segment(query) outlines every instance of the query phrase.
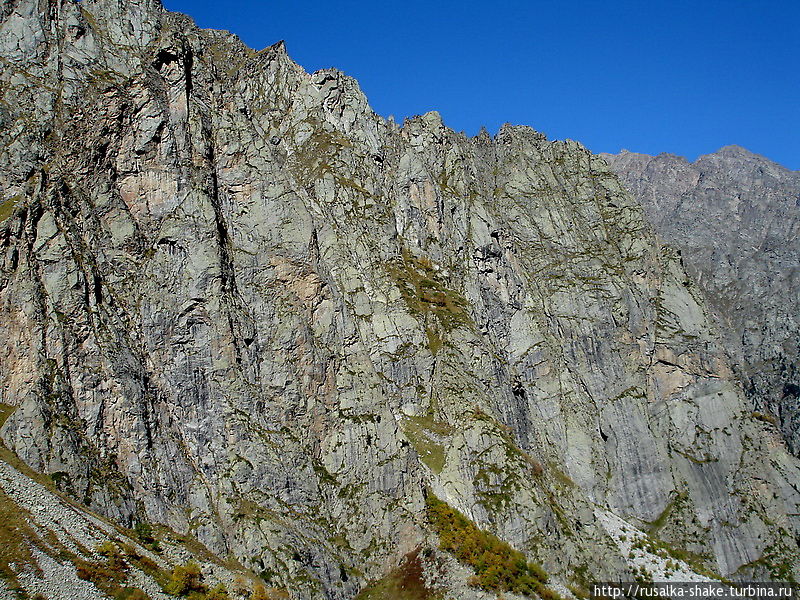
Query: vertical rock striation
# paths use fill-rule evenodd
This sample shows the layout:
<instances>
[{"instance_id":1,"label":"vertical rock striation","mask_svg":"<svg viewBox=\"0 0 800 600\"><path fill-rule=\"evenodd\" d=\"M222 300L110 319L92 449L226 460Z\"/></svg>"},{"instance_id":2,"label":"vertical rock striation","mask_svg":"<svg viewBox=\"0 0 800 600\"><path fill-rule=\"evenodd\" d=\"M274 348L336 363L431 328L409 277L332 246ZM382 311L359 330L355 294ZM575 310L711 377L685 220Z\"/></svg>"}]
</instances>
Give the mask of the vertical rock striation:
<instances>
[{"instance_id":1,"label":"vertical rock striation","mask_svg":"<svg viewBox=\"0 0 800 600\"><path fill-rule=\"evenodd\" d=\"M642 204L648 219L667 242L681 249L686 270L702 291L713 313L744 389L759 411L777 417L782 433L795 456L800 452L800 345L800 242L800 175L738 146L729 146L690 163L681 157L664 154L655 157L627 152L606 157L627 187Z\"/></svg>"},{"instance_id":2,"label":"vertical rock striation","mask_svg":"<svg viewBox=\"0 0 800 600\"><path fill-rule=\"evenodd\" d=\"M455 134L432 112L397 125L374 114L355 81L333 69L307 74L289 58L282 43L254 53L229 33L197 29L187 17L166 12L156 1L20 0L3 3L0 49L2 76L0 182L7 214L1 226L0 318L2 402L16 408L0 431L5 443L36 470L57 474L63 490L123 524L145 518L195 536L219 555L231 555L300 598L348 599L420 546L437 545L424 511L426 489L542 564L560 582L633 577L629 557L605 525L611 512L673 546L690 551L705 567L734 578L797 576L798 466L771 425L753 417L754 407L737 384L698 287L688 278L675 251L659 242L604 160L574 142L552 142L528 128L505 126L495 137Z\"/></svg>"}]
</instances>

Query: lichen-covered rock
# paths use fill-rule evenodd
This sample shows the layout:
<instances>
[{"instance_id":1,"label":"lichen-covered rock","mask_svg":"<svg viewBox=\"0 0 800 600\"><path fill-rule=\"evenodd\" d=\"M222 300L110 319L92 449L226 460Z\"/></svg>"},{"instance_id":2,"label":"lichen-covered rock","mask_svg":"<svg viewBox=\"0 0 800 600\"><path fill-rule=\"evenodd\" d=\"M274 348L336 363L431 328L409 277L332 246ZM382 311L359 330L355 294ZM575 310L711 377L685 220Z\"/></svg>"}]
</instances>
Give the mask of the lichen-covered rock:
<instances>
[{"instance_id":1,"label":"lichen-covered rock","mask_svg":"<svg viewBox=\"0 0 800 600\"><path fill-rule=\"evenodd\" d=\"M0 336L9 341L0 360L3 403L17 407L1 430L3 441L34 469L60 475L63 490L126 525L139 518L191 533L220 555L231 555L298 598L352 599L368 580L381 578L417 548L437 545L425 516L426 489L537 561L560 583L632 577L633 561L609 531L610 514L696 555L706 567L733 578L798 575L798 466L771 425L753 417L753 406L736 384L698 288L688 279L674 250L658 241L606 162L574 142L552 142L528 128L505 126L495 137L455 134L432 112L397 125L374 114L355 82L334 69L308 74L290 60L282 43L254 53L228 33L198 30L187 17L166 12L155 2L21 0L3 5L0 183L14 213L1 226Z\"/></svg>"}]
</instances>

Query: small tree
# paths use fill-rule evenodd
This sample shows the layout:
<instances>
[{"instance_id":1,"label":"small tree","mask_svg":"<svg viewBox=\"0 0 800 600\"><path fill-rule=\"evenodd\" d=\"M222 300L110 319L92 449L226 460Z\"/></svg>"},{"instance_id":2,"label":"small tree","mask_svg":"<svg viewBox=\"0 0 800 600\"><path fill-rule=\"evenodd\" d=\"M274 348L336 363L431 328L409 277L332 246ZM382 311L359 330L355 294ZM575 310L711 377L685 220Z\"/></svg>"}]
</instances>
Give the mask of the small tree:
<instances>
[{"instance_id":1,"label":"small tree","mask_svg":"<svg viewBox=\"0 0 800 600\"><path fill-rule=\"evenodd\" d=\"M158 541L154 535L152 527L148 522L138 522L134 527L134 532L139 542L156 552L160 552L161 550Z\"/></svg>"},{"instance_id":2,"label":"small tree","mask_svg":"<svg viewBox=\"0 0 800 600\"><path fill-rule=\"evenodd\" d=\"M107 540L95 547L95 552L106 558L110 569L117 572L123 572L127 570L128 566L123 557L118 547L111 541Z\"/></svg>"},{"instance_id":3,"label":"small tree","mask_svg":"<svg viewBox=\"0 0 800 600\"><path fill-rule=\"evenodd\" d=\"M206 596L206 600L230 600L230 597L226 588L222 583L218 583L218 584L209 590Z\"/></svg>"},{"instance_id":4,"label":"small tree","mask_svg":"<svg viewBox=\"0 0 800 600\"><path fill-rule=\"evenodd\" d=\"M184 565L179 565L173 568L170 579L165 588L166 593L176 596L187 596L193 592L204 592L208 589L202 582L202 574L199 565L195 562L189 562Z\"/></svg>"}]
</instances>

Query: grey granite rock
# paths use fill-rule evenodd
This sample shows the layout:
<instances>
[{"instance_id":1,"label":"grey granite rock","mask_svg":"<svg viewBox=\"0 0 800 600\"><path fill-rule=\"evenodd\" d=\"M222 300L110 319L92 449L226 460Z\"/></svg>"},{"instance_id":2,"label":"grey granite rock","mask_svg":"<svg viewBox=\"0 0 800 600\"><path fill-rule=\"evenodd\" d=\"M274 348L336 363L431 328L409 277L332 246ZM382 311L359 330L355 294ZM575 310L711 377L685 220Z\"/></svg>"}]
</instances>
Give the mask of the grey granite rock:
<instances>
[{"instance_id":1,"label":"grey granite rock","mask_svg":"<svg viewBox=\"0 0 800 600\"><path fill-rule=\"evenodd\" d=\"M791 450L797 455L800 449L800 302L800 172L790 170L738 146L729 146L690 163L682 157L664 154L655 157L627 152L616 156L604 155L625 184L642 204L647 217L663 238L680 249L687 272L698 285L713 313L718 330L725 341L738 377L757 410L768 419L775 417Z\"/></svg>"}]
</instances>

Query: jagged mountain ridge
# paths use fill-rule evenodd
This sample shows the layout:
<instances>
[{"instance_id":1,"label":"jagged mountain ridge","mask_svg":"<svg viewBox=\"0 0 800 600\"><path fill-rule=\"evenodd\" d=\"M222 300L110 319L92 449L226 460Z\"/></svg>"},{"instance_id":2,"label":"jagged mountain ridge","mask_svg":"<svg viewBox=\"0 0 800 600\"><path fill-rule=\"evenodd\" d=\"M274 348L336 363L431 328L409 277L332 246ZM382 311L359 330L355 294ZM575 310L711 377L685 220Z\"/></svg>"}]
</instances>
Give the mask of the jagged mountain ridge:
<instances>
[{"instance_id":1,"label":"jagged mountain ridge","mask_svg":"<svg viewBox=\"0 0 800 600\"><path fill-rule=\"evenodd\" d=\"M195 536L220 555L230 554L299 598L350 598L417 548L437 546L423 509L426 489L530 556L562 583L633 577L635 552L613 525L616 518L698 556L701 565L731 577L778 577L797 573L797 465L770 424L753 417L753 406L736 385L702 299L671 248L660 243L604 161L573 142L552 142L528 128L506 126L495 136L465 137L446 128L434 112L396 126L373 114L355 81L332 69L307 75L279 45L255 53L229 34L197 29L186 16L165 12L157 1L5 1L0 42L3 88L0 177L8 217L0 230L3 255L0 304L2 402L14 410L0 431L5 443L35 470L55 475L66 492L125 525L143 518ZM487 597L453 576L441 579L452 597Z\"/></svg>"},{"instance_id":2,"label":"jagged mountain ridge","mask_svg":"<svg viewBox=\"0 0 800 600\"><path fill-rule=\"evenodd\" d=\"M681 250L687 270L703 292L724 337L738 375L757 408L778 417L782 433L794 454L800 452L800 383L798 341L800 337L800 213L800 172L790 170L738 146L729 146L691 162L681 157L665 154L654 157L625 151L618 156L604 155L642 205L649 220L664 239Z\"/></svg>"}]
</instances>

